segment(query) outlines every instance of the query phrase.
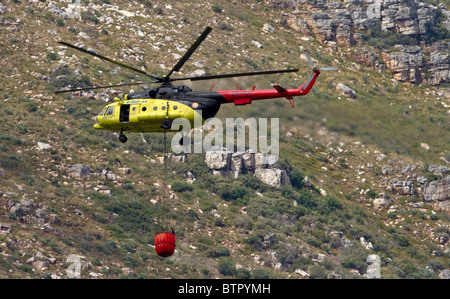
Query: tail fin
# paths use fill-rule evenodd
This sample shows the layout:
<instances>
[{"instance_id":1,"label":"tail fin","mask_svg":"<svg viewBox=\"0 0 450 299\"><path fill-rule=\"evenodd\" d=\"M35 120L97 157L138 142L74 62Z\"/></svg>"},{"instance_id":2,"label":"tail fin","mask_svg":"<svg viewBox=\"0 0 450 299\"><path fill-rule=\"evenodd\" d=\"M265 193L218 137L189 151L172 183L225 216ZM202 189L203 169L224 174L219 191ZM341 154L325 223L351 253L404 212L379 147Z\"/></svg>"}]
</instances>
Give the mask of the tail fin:
<instances>
[{"instance_id":1,"label":"tail fin","mask_svg":"<svg viewBox=\"0 0 450 299\"><path fill-rule=\"evenodd\" d=\"M279 85L274 85L273 87L280 93L286 93L285 98L288 99L292 107L294 108L295 103L294 99L291 95L287 95L288 91L289 90L287 90L283 87Z\"/></svg>"}]
</instances>

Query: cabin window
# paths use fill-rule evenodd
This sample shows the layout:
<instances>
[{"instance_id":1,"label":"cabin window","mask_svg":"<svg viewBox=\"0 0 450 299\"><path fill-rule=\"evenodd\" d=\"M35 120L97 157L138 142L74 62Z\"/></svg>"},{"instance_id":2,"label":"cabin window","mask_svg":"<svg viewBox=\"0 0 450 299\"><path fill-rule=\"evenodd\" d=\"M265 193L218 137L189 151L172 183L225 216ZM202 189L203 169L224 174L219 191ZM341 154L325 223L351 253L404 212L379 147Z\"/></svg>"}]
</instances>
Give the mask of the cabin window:
<instances>
[{"instance_id":1,"label":"cabin window","mask_svg":"<svg viewBox=\"0 0 450 299\"><path fill-rule=\"evenodd\" d=\"M144 107L143 106L142 111L146 111L147 109L148 108Z\"/></svg>"},{"instance_id":2,"label":"cabin window","mask_svg":"<svg viewBox=\"0 0 450 299\"><path fill-rule=\"evenodd\" d=\"M166 108L167 107L163 106L160 108L164 111Z\"/></svg>"},{"instance_id":3,"label":"cabin window","mask_svg":"<svg viewBox=\"0 0 450 299\"><path fill-rule=\"evenodd\" d=\"M103 116L105 114L107 107L104 107L100 113L98 114L101 116Z\"/></svg>"},{"instance_id":4,"label":"cabin window","mask_svg":"<svg viewBox=\"0 0 450 299\"><path fill-rule=\"evenodd\" d=\"M114 106L110 106L107 111L106 114L107 115L113 115L114 113Z\"/></svg>"},{"instance_id":5,"label":"cabin window","mask_svg":"<svg viewBox=\"0 0 450 299\"><path fill-rule=\"evenodd\" d=\"M175 105L174 107L173 105L173 109L176 110L179 108Z\"/></svg>"},{"instance_id":6,"label":"cabin window","mask_svg":"<svg viewBox=\"0 0 450 299\"><path fill-rule=\"evenodd\" d=\"M154 106L153 109L155 111L159 108L156 106Z\"/></svg>"}]
</instances>

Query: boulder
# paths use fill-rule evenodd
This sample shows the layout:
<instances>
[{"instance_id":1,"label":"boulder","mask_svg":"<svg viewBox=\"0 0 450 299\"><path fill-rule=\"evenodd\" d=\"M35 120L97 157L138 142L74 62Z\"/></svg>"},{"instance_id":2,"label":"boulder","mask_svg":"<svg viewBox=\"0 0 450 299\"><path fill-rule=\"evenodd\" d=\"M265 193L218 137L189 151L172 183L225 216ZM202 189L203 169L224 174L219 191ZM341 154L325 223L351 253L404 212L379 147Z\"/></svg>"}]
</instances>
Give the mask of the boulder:
<instances>
[{"instance_id":1,"label":"boulder","mask_svg":"<svg viewBox=\"0 0 450 299\"><path fill-rule=\"evenodd\" d=\"M393 179L389 181L389 183L387 189L400 195L413 195L415 194L415 190L414 186L413 181L408 180L406 181L395 179Z\"/></svg>"},{"instance_id":2,"label":"boulder","mask_svg":"<svg viewBox=\"0 0 450 299\"><path fill-rule=\"evenodd\" d=\"M75 164L71 165L67 165L66 167L66 171L68 172L69 177L77 179L87 179L91 177L91 170L89 165L83 164Z\"/></svg>"},{"instance_id":3,"label":"boulder","mask_svg":"<svg viewBox=\"0 0 450 299\"><path fill-rule=\"evenodd\" d=\"M450 175L441 180L431 182L427 188L425 189L424 200L433 204L437 209L445 211L450 213Z\"/></svg>"},{"instance_id":4,"label":"boulder","mask_svg":"<svg viewBox=\"0 0 450 299\"><path fill-rule=\"evenodd\" d=\"M336 87L336 91L337 90L343 95L348 98L352 99L356 99L357 97L357 96L354 90L347 86L341 83L338 83Z\"/></svg>"},{"instance_id":5,"label":"boulder","mask_svg":"<svg viewBox=\"0 0 450 299\"><path fill-rule=\"evenodd\" d=\"M269 232L264 238L264 246L266 247L270 247L273 243L275 238L275 234L271 232Z\"/></svg>"},{"instance_id":6,"label":"boulder","mask_svg":"<svg viewBox=\"0 0 450 299\"><path fill-rule=\"evenodd\" d=\"M394 174L395 172L395 170L391 167L387 165L383 165L382 168L382 174L385 175Z\"/></svg>"},{"instance_id":7,"label":"boulder","mask_svg":"<svg viewBox=\"0 0 450 299\"><path fill-rule=\"evenodd\" d=\"M34 211L36 205L32 202L23 199L18 202L13 200L8 201L7 205L10 213L18 217L22 216Z\"/></svg>"},{"instance_id":8,"label":"boulder","mask_svg":"<svg viewBox=\"0 0 450 299\"><path fill-rule=\"evenodd\" d=\"M11 228L8 224L0 223L0 235L6 235L10 233Z\"/></svg>"},{"instance_id":9,"label":"boulder","mask_svg":"<svg viewBox=\"0 0 450 299\"><path fill-rule=\"evenodd\" d=\"M231 154L224 150L222 151L210 151L206 152L205 157L205 161L207 165L210 169L220 170L221 169L227 169L230 164Z\"/></svg>"},{"instance_id":10,"label":"boulder","mask_svg":"<svg viewBox=\"0 0 450 299\"><path fill-rule=\"evenodd\" d=\"M50 145L42 142L38 142L37 144L38 150L43 151L50 151L54 148Z\"/></svg>"},{"instance_id":11,"label":"boulder","mask_svg":"<svg viewBox=\"0 0 450 299\"><path fill-rule=\"evenodd\" d=\"M290 185L290 181L288 176L285 170L277 169L256 169L254 175L263 182L267 184L278 188L282 186L283 185Z\"/></svg>"},{"instance_id":12,"label":"boulder","mask_svg":"<svg viewBox=\"0 0 450 299\"><path fill-rule=\"evenodd\" d=\"M448 269L444 269L446 270L442 270L439 274L439 278L442 279L450 279L450 270Z\"/></svg>"},{"instance_id":13,"label":"boulder","mask_svg":"<svg viewBox=\"0 0 450 299\"><path fill-rule=\"evenodd\" d=\"M376 209L387 209L392 202L388 195L384 194L385 193L380 193L380 198L378 198L374 199L373 203L373 207Z\"/></svg>"},{"instance_id":14,"label":"boulder","mask_svg":"<svg viewBox=\"0 0 450 299\"><path fill-rule=\"evenodd\" d=\"M40 272L48 270L49 266L49 262L47 261L36 261L32 263L32 264L34 268L35 269Z\"/></svg>"},{"instance_id":15,"label":"boulder","mask_svg":"<svg viewBox=\"0 0 450 299\"><path fill-rule=\"evenodd\" d=\"M243 154L242 157L243 168L250 171L254 171L255 167L255 153L253 153L247 152Z\"/></svg>"},{"instance_id":16,"label":"boulder","mask_svg":"<svg viewBox=\"0 0 450 299\"><path fill-rule=\"evenodd\" d=\"M263 25L263 29L262 29L263 31L268 33L272 33L276 32L275 28L270 24L267 23Z\"/></svg>"},{"instance_id":17,"label":"boulder","mask_svg":"<svg viewBox=\"0 0 450 299\"><path fill-rule=\"evenodd\" d=\"M446 166L432 165L431 164L428 168L428 171L434 174L441 175L443 175L442 176L446 174L448 169L447 168Z\"/></svg>"},{"instance_id":18,"label":"boulder","mask_svg":"<svg viewBox=\"0 0 450 299\"><path fill-rule=\"evenodd\" d=\"M307 272L301 269L296 269L294 272L294 273L306 278L310 276Z\"/></svg>"}]
</instances>

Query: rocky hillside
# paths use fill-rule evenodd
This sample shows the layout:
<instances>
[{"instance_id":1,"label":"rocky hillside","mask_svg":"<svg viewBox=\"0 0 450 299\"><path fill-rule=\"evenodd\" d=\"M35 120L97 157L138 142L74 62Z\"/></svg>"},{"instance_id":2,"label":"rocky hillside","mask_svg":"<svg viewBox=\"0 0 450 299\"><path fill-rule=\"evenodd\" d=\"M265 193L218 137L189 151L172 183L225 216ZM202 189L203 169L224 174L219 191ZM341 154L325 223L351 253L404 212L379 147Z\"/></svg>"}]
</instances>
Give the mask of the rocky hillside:
<instances>
[{"instance_id":1,"label":"rocky hillside","mask_svg":"<svg viewBox=\"0 0 450 299\"><path fill-rule=\"evenodd\" d=\"M367 278L370 256L380 256L382 278L449 278L450 127L449 118L448 1L209 1L82 1L79 13L74 2L35 0L0 0L0 48L3 63L0 95L0 278L68 278L75 260L81 261L81 278ZM120 143L115 133L93 130L96 113L115 96L122 96L131 89L108 89L56 96L53 92L62 88L115 84L144 80L124 69L75 52L56 43L61 40L87 48L160 76L169 70L208 24L214 30L183 68L182 74L210 74L301 67L299 74L223 80L190 85L196 89L268 88L272 83L297 88L312 72L301 54L308 48L316 65L340 67L339 73L323 72L310 95L297 99L294 110L286 100L264 101L243 107L224 106L217 117L280 117L281 130L279 162L269 167L261 164L262 154L211 152L183 156L169 155L165 161L161 134L130 134L127 144ZM155 254L154 235L164 227L175 228L178 248L171 258L161 258Z\"/></svg>"},{"instance_id":2,"label":"rocky hillside","mask_svg":"<svg viewBox=\"0 0 450 299\"><path fill-rule=\"evenodd\" d=\"M334 47L354 47L351 55L360 62L381 72L387 70L393 74L393 78L399 81L417 84L424 83L435 85L449 82L449 44L444 40L450 38L450 14L444 3L429 3L417 0L405 1L383 1L379 0L369 1L307 1L298 1L294 11L285 16L287 25L305 36L312 36L321 43ZM367 45L372 46L376 49L368 49Z\"/></svg>"}]
</instances>

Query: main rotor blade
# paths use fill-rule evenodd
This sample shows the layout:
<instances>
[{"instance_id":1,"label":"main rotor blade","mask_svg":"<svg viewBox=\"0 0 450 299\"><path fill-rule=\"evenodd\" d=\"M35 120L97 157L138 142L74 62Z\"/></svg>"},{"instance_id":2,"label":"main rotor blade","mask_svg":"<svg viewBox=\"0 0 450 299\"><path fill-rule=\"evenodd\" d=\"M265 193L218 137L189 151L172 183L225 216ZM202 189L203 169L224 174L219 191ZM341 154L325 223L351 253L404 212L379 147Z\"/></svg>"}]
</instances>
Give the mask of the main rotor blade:
<instances>
[{"instance_id":1,"label":"main rotor blade","mask_svg":"<svg viewBox=\"0 0 450 299\"><path fill-rule=\"evenodd\" d=\"M149 84L158 83L161 81L157 80L159 81L146 82L130 83L129 83L105 86L90 87L73 89L67 90L62 90L54 92L56 94L71 92L88 90L99 89L110 88L115 87L130 86L134 85Z\"/></svg>"},{"instance_id":2,"label":"main rotor blade","mask_svg":"<svg viewBox=\"0 0 450 299\"><path fill-rule=\"evenodd\" d=\"M204 31L191 46L169 73L165 77L170 77L171 76L173 72L178 72L185 63L193 53L206 38L211 31L212 29L211 27L207 27Z\"/></svg>"},{"instance_id":3,"label":"main rotor blade","mask_svg":"<svg viewBox=\"0 0 450 299\"><path fill-rule=\"evenodd\" d=\"M232 74L212 75L206 76L190 77L178 78L170 79L170 81L190 80L192 81L207 80L223 78L241 77L244 76L264 75L271 74L285 73L292 72L297 72L300 70L298 69L287 69L285 70L278 70L266 71L256 72L236 73Z\"/></svg>"},{"instance_id":4,"label":"main rotor blade","mask_svg":"<svg viewBox=\"0 0 450 299\"><path fill-rule=\"evenodd\" d=\"M131 70L150 77L157 80L162 80L159 78L151 75L139 69L133 67L129 65L116 61L104 56L98 54L79 47L60 41L58 43L74 49L90 55L94 56L98 58L115 64Z\"/></svg>"}]
</instances>

